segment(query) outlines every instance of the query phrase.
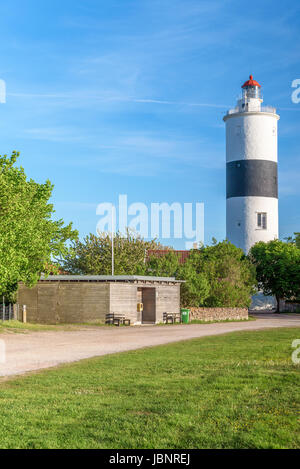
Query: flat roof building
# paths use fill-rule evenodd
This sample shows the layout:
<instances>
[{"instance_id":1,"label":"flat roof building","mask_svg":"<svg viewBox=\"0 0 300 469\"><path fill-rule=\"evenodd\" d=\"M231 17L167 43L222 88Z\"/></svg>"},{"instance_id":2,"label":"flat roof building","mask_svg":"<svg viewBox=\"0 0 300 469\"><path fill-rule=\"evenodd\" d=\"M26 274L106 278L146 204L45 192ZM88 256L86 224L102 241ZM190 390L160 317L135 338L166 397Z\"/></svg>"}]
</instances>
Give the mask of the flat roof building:
<instances>
[{"instance_id":1,"label":"flat roof building","mask_svg":"<svg viewBox=\"0 0 300 469\"><path fill-rule=\"evenodd\" d=\"M180 313L180 284L183 282L172 277L130 276L122 275L117 276L101 275L82 276L74 275L51 275L47 277L42 277L33 288L29 288L20 282L18 293L18 305L26 305L28 322L50 324L69 323L105 322L106 314L122 314L134 324L153 324L163 322L163 312ZM143 310L137 306L142 303Z\"/></svg>"}]
</instances>

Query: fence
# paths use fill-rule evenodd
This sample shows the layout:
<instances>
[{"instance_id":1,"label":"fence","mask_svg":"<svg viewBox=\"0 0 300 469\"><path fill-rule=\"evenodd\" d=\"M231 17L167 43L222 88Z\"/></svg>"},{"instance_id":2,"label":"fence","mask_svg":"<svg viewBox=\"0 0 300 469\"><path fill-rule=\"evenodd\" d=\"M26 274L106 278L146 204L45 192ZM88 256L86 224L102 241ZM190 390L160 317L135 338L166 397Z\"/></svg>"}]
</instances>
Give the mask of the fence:
<instances>
[{"instance_id":1,"label":"fence","mask_svg":"<svg viewBox=\"0 0 300 469\"><path fill-rule=\"evenodd\" d=\"M7 321L15 319L19 319L19 305L17 304L13 304L9 303L9 304L2 303L1 305L0 303L0 321Z\"/></svg>"},{"instance_id":2,"label":"fence","mask_svg":"<svg viewBox=\"0 0 300 469\"><path fill-rule=\"evenodd\" d=\"M269 106L262 106L255 112L264 112L269 113L276 114L276 108ZM237 107L230 109L227 111L227 115L230 115L242 112L245 112L246 109L242 110L240 110L239 106L235 106Z\"/></svg>"}]
</instances>

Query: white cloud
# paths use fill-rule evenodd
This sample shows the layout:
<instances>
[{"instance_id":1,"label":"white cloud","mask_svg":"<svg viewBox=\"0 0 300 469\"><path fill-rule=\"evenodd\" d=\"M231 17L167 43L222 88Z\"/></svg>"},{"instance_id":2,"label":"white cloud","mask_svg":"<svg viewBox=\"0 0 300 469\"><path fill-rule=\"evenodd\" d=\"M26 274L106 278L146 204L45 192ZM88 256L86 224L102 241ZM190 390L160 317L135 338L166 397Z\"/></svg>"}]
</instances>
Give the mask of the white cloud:
<instances>
[{"instance_id":1,"label":"white cloud","mask_svg":"<svg viewBox=\"0 0 300 469\"><path fill-rule=\"evenodd\" d=\"M226 110L231 105L226 104L203 102L187 102L178 100L170 100L151 98L147 98L122 95L114 95L107 92L107 94L93 93L87 93L78 91L80 92L68 93L39 93L13 92L7 93L7 95L16 98L20 98L42 100L55 100L60 101L64 100L71 101L73 105L82 106L83 108L85 104L90 104L91 100L95 105L97 102L108 103L118 102L123 103L150 104L154 104L176 106L183 106L217 108Z\"/></svg>"}]
</instances>

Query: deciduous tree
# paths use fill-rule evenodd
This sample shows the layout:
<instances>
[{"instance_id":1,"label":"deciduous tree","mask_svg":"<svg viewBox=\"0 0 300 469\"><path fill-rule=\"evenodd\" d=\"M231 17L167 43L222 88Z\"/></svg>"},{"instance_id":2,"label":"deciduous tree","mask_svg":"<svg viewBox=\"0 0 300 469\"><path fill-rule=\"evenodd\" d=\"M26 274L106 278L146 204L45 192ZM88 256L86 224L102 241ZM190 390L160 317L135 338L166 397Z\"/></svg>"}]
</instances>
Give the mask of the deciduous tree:
<instances>
[{"instance_id":1,"label":"deciduous tree","mask_svg":"<svg viewBox=\"0 0 300 469\"><path fill-rule=\"evenodd\" d=\"M260 287L265 295L274 295L277 300L277 311L279 311L279 299L292 299L300 296L300 250L295 243L285 242L278 240L273 240L266 243L262 242L257 243L250 249L249 257L256 267L257 277Z\"/></svg>"},{"instance_id":2,"label":"deciduous tree","mask_svg":"<svg viewBox=\"0 0 300 469\"><path fill-rule=\"evenodd\" d=\"M255 269L251 263L245 256L242 250L236 247L228 241L224 241L219 243L214 242L212 246L203 247L198 250L193 250L181 272L183 277L187 282L182 291L191 292L193 299L193 303L199 302L199 305L213 307L246 307L250 305L251 301L251 295L255 292L254 287L256 283L255 274Z\"/></svg>"},{"instance_id":3,"label":"deciduous tree","mask_svg":"<svg viewBox=\"0 0 300 469\"><path fill-rule=\"evenodd\" d=\"M16 290L18 282L22 281L29 286L34 285L42 273L53 269L52 264L53 257L66 255L67 249L66 241L77 238L77 231L73 230L71 224L65 226L63 220L52 220L54 210L53 205L49 203L53 188L50 181L40 184L31 179L27 179L23 168L15 165L19 153L13 152L11 157L0 156L0 294L10 295Z\"/></svg>"},{"instance_id":4,"label":"deciduous tree","mask_svg":"<svg viewBox=\"0 0 300 469\"><path fill-rule=\"evenodd\" d=\"M148 257L145 267L145 274L148 275L161 276L174 277L178 277L180 269L179 262L179 258L177 253L172 250L168 250L168 252L164 252L162 256L156 255L152 255Z\"/></svg>"},{"instance_id":5,"label":"deciduous tree","mask_svg":"<svg viewBox=\"0 0 300 469\"><path fill-rule=\"evenodd\" d=\"M62 263L62 268L72 274L93 275L110 275L112 271L112 242L110 234L103 233L98 236L90 234L81 241L77 240L73 242L69 251ZM128 230L124 236L117 232L114 237L114 271L115 275L146 275L147 267L146 263L147 259L147 251L153 249L159 249L163 246L154 240L150 241L146 241L133 231Z\"/></svg>"}]
</instances>

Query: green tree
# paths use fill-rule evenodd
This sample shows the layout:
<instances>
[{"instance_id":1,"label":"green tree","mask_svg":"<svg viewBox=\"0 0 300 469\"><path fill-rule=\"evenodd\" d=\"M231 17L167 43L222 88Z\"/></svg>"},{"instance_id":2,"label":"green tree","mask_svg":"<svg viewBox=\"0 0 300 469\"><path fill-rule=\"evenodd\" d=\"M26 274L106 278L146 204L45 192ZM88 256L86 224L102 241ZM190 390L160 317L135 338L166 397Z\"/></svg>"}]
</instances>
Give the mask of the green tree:
<instances>
[{"instance_id":1,"label":"green tree","mask_svg":"<svg viewBox=\"0 0 300 469\"><path fill-rule=\"evenodd\" d=\"M205 306L227 307L249 307L251 303L251 297L255 292L256 280L255 269L242 250L226 240L210 247L209 245L204 251L203 256L204 271L208 278L210 285L210 293L205 302Z\"/></svg>"},{"instance_id":2,"label":"green tree","mask_svg":"<svg viewBox=\"0 0 300 469\"><path fill-rule=\"evenodd\" d=\"M285 242L278 240L273 240L266 243L262 242L257 243L250 249L249 256L256 268L258 283L265 295L275 295L277 302L277 310L279 313L279 299L292 299L300 296L300 250L295 243Z\"/></svg>"},{"instance_id":3,"label":"green tree","mask_svg":"<svg viewBox=\"0 0 300 469\"><path fill-rule=\"evenodd\" d=\"M171 250L167 252L164 252L161 256L155 255L149 256L145 265L145 275L161 276L172 277L177 277L180 269L179 264L179 258L177 253Z\"/></svg>"},{"instance_id":4,"label":"green tree","mask_svg":"<svg viewBox=\"0 0 300 469\"><path fill-rule=\"evenodd\" d=\"M98 236L91 234L85 237L83 241L78 240L74 241L68 253L61 264L63 269L73 274L92 275L110 275L112 270L112 245L111 236L107 233L103 233ZM116 233L114 237L114 269L115 275L145 275L147 271L147 251L153 249L161 249L162 245L155 241L146 241L133 231L127 230L126 236Z\"/></svg>"},{"instance_id":5,"label":"green tree","mask_svg":"<svg viewBox=\"0 0 300 469\"><path fill-rule=\"evenodd\" d=\"M182 289L193 291L200 296L194 298L195 302L199 301L199 305L211 307L246 307L250 305L251 301L251 295L255 292L254 287L256 283L255 274L255 269L249 260L247 259L242 250L236 247L228 241L224 241L219 243L214 242L212 246L201 247L201 249L192 251L182 271L182 278L186 279L187 283ZM197 289L197 282L199 282L199 286Z\"/></svg>"},{"instance_id":6,"label":"green tree","mask_svg":"<svg viewBox=\"0 0 300 469\"><path fill-rule=\"evenodd\" d=\"M294 235L294 237L292 236L285 238L285 239L287 242L295 244L300 250L300 232L295 232Z\"/></svg>"},{"instance_id":7,"label":"green tree","mask_svg":"<svg viewBox=\"0 0 300 469\"><path fill-rule=\"evenodd\" d=\"M13 152L11 157L0 156L0 294L11 297L16 290L19 281L23 281L26 285L31 286L37 282L42 272L46 273L53 269L52 262L53 257L66 255L67 249L66 241L77 238L77 231L73 230L71 224L64 226L63 220L52 221L51 217L54 212L53 205L49 203L53 188L49 181L39 185L33 179L28 180L23 168L15 165L19 153Z\"/></svg>"},{"instance_id":8,"label":"green tree","mask_svg":"<svg viewBox=\"0 0 300 469\"><path fill-rule=\"evenodd\" d=\"M188 259L181 267L179 273L178 278L186 281L181 286L181 305L185 307L197 307L203 305L210 292L210 287L208 279L204 272L198 271L197 267L196 256L192 254L193 258Z\"/></svg>"}]
</instances>

